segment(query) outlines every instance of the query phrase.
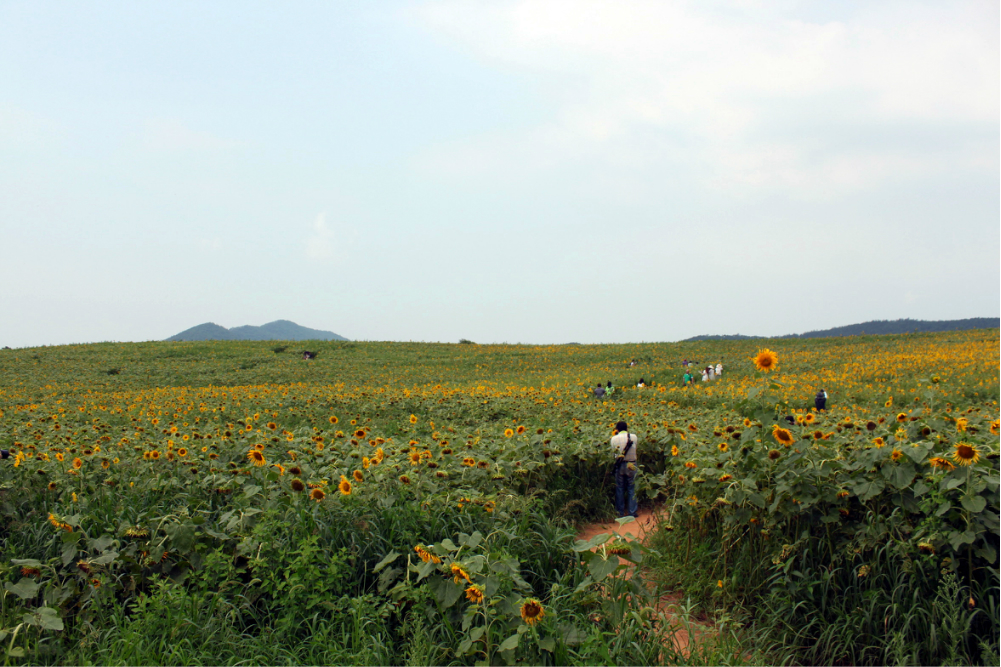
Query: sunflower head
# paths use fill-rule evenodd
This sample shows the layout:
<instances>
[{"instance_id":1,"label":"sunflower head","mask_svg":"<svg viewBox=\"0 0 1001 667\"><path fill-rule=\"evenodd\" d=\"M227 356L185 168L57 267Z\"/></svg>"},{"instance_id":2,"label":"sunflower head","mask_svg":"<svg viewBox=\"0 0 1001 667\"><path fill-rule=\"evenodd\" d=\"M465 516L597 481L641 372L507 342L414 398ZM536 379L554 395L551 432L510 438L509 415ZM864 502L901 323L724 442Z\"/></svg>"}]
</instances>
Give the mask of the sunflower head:
<instances>
[{"instance_id":1,"label":"sunflower head","mask_svg":"<svg viewBox=\"0 0 1001 667\"><path fill-rule=\"evenodd\" d=\"M873 445L878 448L884 447L885 443L885 442L883 438L881 437L876 437L873 441Z\"/></svg>"},{"instance_id":2,"label":"sunflower head","mask_svg":"<svg viewBox=\"0 0 1001 667\"><path fill-rule=\"evenodd\" d=\"M352 485L350 481L348 481L346 477L342 476L340 481L338 485L338 489L342 495L346 496L352 494Z\"/></svg>"},{"instance_id":3,"label":"sunflower head","mask_svg":"<svg viewBox=\"0 0 1001 667\"><path fill-rule=\"evenodd\" d=\"M472 584L465 589L466 596L469 601L475 604L481 604L484 599L484 591L483 587L477 584Z\"/></svg>"},{"instance_id":4,"label":"sunflower head","mask_svg":"<svg viewBox=\"0 0 1001 667\"><path fill-rule=\"evenodd\" d=\"M776 460L781 457L781 453L777 450L773 449L768 451L768 458L771 460Z\"/></svg>"},{"instance_id":5,"label":"sunflower head","mask_svg":"<svg viewBox=\"0 0 1001 667\"><path fill-rule=\"evenodd\" d=\"M929 461L929 463L932 467L941 469L947 471L947 472L955 469L955 467L948 459L941 457L932 457Z\"/></svg>"},{"instance_id":6,"label":"sunflower head","mask_svg":"<svg viewBox=\"0 0 1001 667\"><path fill-rule=\"evenodd\" d=\"M773 428L773 436L777 442L787 447L794 443L795 439L790 431L775 425Z\"/></svg>"},{"instance_id":7,"label":"sunflower head","mask_svg":"<svg viewBox=\"0 0 1001 667\"><path fill-rule=\"evenodd\" d=\"M778 359L776 353L766 348L759 351L753 360L757 369L765 372L769 372L777 367Z\"/></svg>"},{"instance_id":8,"label":"sunflower head","mask_svg":"<svg viewBox=\"0 0 1001 667\"><path fill-rule=\"evenodd\" d=\"M450 569L455 583L460 583L460 581L464 580L468 583L472 583L468 574L459 563L451 563Z\"/></svg>"},{"instance_id":9,"label":"sunflower head","mask_svg":"<svg viewBox=\"0 0 1001 667\"><path fill-rule=\"evenodd\" d=\"M728 443L724 441L725 442L720 442L717 447L720 452L724 452L724 453L728 451Z\"/></svg>"},{"instance_id":10,"label":"sunflower head","mask_svg":"<svg viewBox=\"0 0 1001 667\"><path fill-rule=\"evenodd\" d=\"M315 501L318 502L322 501L325 497L324 491L320 488L314 488L310 493L310 498Z\"/></svg>"},{"instance_id":11,"label":"sunflower head","mask_svg":"<svg viewBox=\"0 0 1001 667\"><path fill-rule=\"evenodd\" d=\"M679 450L677 446L678 445L672 445L671 452L672 456L676 456L679 454Z\"/></svg>"},{"instance_id":12,"label":"sunflower head","mask_svg":"<svg viewBox=\"0 0 1001 667\"><path fill-rule=\"evenodd\" d=\"M526 428L524 425L519 425L516 430L517 434L522 434L525 432Z\"/></svg>"},{"instance_id":13,"label":"sunflower head","mask_svg":"<svg viewBox=\"0 0 1001 667\"><path fill-rule=\"evenodd\" d=\"M543 605L537 599L531 598L523 602L520 609L520 615L526 624L533 626L545 616L545 611Z\"/></svg>"},{"instance_id":14,"label":"sunflower head","mask_svg":"<svg viewBox=\"0 0 1001 667\"><path fill-rule=\"evenodd\" d=\"M895 462L900 461L903 457L903 453L898 449L893 449L890 456L891 460Z\"/></svg>"},{"instance_id":15,"label":"sunflower head","mask_svg":"<svg viewBox=\"0 0 1001 667\"><path fill-rule=\"evenodd\" d=\"M256 449L253 449L248 452L247 457L255 466L259 467L265 465L266 460L262 452Z\"/></svg>"},{"instance_id":16,"label":"sunflower head","mask_svg":"<svg viewBox=\"0 0 1001 667\"><path fill-rule=\"evenodd\" d=\"M356 482L360 483L364 480L364 476L361 470L355 470L353 473L353 477Z\"/></svg>"},{"instance_id":17,"label":"sunflower head","mask_svg":"<svg viewBox=\"0 0 1001 667\"><path fill-rule=\"evenodd\" d=\"M306 487L304 483L303 483L301 479L296 478L291 481L291 487L294 491L299 492L304 491Z\"/></svg>"},{"instance_id":18,"label":"sunflower head","mask_svg":"<svg viewBox=\"0 0 1001 667\"><path fill-rule=\"evenodd\" d=\"M953 460L959 465L968 466L980 460L980 454L975 445L965 442L960 442L955 444L955 450L952 456Z\"/></svg>"},{"instance_id":19,"label":"sunflower head","mask_svg":"<svg viewBox=\"0 0 1001 667\"><path fill-rule=\"evenodd\" d=\"M513 436L514 434L514 430L510 428L506 428L504 432L504 437L509 438Z\"/></svg>"}]
</instances>

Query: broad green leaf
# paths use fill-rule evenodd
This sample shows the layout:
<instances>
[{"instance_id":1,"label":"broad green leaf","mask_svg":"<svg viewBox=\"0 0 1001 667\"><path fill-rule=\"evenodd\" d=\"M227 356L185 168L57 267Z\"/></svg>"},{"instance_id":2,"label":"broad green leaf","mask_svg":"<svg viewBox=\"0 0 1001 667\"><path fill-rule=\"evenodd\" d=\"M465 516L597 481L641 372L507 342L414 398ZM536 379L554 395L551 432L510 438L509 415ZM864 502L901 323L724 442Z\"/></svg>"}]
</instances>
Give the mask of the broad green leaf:
<instances>
[{"instance_id":1,"label":"broad green leaf","mask_svg":"<svg viewBox=\"0 0 1001 667\"><path fill-rule=\"evenodd\" d=\"M16 584L12 584L9 582L5 582L5 587L9 592L13 593L22 599L26 599L33 598L37 595L40 585L30 578L24 577Z\"/></svg>"},{"instance_id":2,"label":"broad green leaf","mask_svg":"<svg viewBox=\"0 0 1001 667\"><path fill-rule=\"evenodd\" d=\"M385 566L395 561L401 554L395 551L392 551L384 557L373 569L373 572L378 572L382 570Z\"/></svg>"},{"instance_id":3,"label":"broad green leaf","mask_svg":"<svg viewBox=\"0 0 1001 667\"><path fill-rule=\"evenodd\" d=\"M539 641L539 647L542 649L551 653L555 651L555 642L554 638L550 637L545 637Z\"/></svg>"},{"instance_id":4,"label":"broad green leaf","mask_svg":"<svg viewBox=\"0 0 1001 667\"><path fill-rule=\"evenodd\" d=\"M915 497L919 497L924 494L928 492L931 488L924 480L920 480L913 486L913 492Z\"/></svg>"},{"instance_id":5,"label":"broad green leaf","mask_svg":"<svg viewBox=\"0 0 1001 667\"><path fill-rule=\"evenodd\" d=\"M882 480L875 479L873 480L864 480L853 487L854 493L858 496L860 501L864 502L880 494L885 487Z\"/></svg>"},{"instance_id":6,"label":"broad green leaf","mask_svg":"<svg viewBox=\"0 0 1001 667\"><path fill-rule=\"evenodd\" d=\"M984 510L986 506L986 499L982 496L963 495L961 499L962 506L967 510L974 513L978 513Z\"/></svg>"},{"instance_id":7,"label":"broad green leaf","mask_svg":"<svg viewBox=\"0 0 1001 667\"><path fill-rule=\"evenodd\" d=\"M596 558L587 565L595 582L597 582L614 573L620 565L618 557L612 555L609 559Z\"/></svg>"},{"instance_id":8,"label":"broad green leaf","mask_svg":"<svg viewBox=\"0 0 1001 667\"><path fill-rule=\"evenodd\" d=\"M458 550L458 548L450 539L446 538L440 542L441 546L445 548L448 551L452 552Z\"/></svg>"},{"instance_id":9,"label":"broad green leaf","mask_svg":"<svg viewBox=\"0 0 1001 667\"><path fill-rule=\"evenodd\" d=\"M469 631L469 638L474 641L476 641L480 639L487 628L486 626L478 626Z\"/></svg>"},{"instance_id":10,"label":"broad green leaf","mask_svg":"<svg viewBox=\"0 0 1001 667\"><path fill-rule=\"evenodd\" d=\"M516 633L517 634L512 635L506 639L499 645L498 650L503 651L508 650L512 650L518 647L520 640L521 635Z\"/></svg>"}]
</instances>

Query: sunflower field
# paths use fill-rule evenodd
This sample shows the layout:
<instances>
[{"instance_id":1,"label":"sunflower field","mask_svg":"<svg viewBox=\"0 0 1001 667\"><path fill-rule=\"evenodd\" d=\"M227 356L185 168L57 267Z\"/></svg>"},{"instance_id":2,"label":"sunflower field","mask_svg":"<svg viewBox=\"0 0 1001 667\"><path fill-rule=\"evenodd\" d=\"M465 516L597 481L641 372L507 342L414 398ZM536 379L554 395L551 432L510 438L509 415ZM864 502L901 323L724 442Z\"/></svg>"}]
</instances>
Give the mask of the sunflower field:
<instances>
[{"instance_id":1,"label":"sunflower field","mask_svg":"<svg viewBox=\"0 0 1001 667\"><path fill-rule=\"evenodd\" d=\"M72 345L0 351L0 447L11 452L0 464L0 649L10 664L280 664L749 664L997 664L999 636L999 330L930 334L658 344L544 346L335 342L207 342ZM578 526L614 516L609 439L619 419L639 435L637 495L657 518L656 532L644 542L576 539ZM664 611L661 596L683 591L691 617L713 626L701 641L684 649L669 639L690 618ZM682 359L696 367L723 363L721 378L684 386ZM814 395L823 388L829 396L825 410L815 410ZM600 399L591 389L611 382L615 390Z\"/></svg>"}]
</instances>

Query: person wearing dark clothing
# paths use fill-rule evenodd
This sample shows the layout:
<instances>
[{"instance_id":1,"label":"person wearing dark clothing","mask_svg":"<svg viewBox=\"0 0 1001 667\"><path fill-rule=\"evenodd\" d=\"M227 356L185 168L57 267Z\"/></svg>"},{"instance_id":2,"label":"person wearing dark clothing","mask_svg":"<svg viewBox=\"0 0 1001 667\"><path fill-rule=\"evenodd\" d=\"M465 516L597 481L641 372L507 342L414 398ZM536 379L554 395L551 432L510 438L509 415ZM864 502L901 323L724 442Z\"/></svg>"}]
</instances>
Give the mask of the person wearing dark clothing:
<instances>
[{"instance_id":1,"label":"person wearing dark clothing","mask_svg":"<svg viewBox=\"0 0 1001 667\"><path fill-rule=\"evenodd\" d=\"M603 386L599 383L594 389L593 392L596 398L600 399L604 397L606 392Z\"/></svg>"},{"instance_id":2,"label":"person wearing dark clothing","mask_svg":"<svg viewBox=\"0 0 1001 667\"><path fill-rule=\"evenodd\" d=\"M10 454L9 450L0 450L0 459L5 459L9 458Z\"/></svg>"},{"instance_id":3,"label":"person wearing dark clothing","mask_svg":"<svg viewBox=\"0 0 1001 667\"><path fill-rule=\"evenodd\" d=\"M815 397L815 407L817 411L824 411L826 408L826 401L828 397L827 393L822 387Z\"/></svg>"}]
</instances>

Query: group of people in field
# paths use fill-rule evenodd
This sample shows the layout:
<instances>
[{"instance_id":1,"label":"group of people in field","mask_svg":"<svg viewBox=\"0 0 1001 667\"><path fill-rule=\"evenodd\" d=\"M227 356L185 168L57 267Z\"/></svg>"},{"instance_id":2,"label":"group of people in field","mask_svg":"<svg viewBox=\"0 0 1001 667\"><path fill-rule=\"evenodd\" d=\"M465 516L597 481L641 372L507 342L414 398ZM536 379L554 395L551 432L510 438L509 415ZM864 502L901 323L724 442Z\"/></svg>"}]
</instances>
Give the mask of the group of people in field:
<instances>
[{"instance_id":1,"label":"group of people in field","mask_svg":"<svg viewBox=\"0 0 1001 667\"><path fill-rule=\"evenodd\" d=\"M721 362L717 362L715 366L710 364L701 370L701 381L706 382L710 382L722 377L723 370L723 366ZM690 362L686 359L681 363L685 369L682 379L684 386L688 386L694 384L698 370L693 370L689 368Z\"/></svg>"}]
</instances>

